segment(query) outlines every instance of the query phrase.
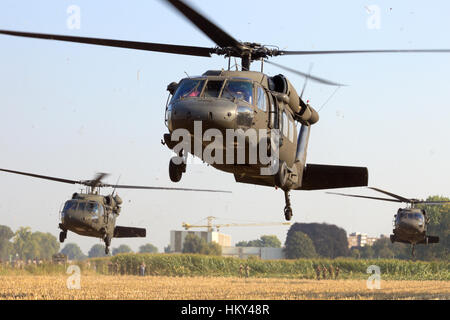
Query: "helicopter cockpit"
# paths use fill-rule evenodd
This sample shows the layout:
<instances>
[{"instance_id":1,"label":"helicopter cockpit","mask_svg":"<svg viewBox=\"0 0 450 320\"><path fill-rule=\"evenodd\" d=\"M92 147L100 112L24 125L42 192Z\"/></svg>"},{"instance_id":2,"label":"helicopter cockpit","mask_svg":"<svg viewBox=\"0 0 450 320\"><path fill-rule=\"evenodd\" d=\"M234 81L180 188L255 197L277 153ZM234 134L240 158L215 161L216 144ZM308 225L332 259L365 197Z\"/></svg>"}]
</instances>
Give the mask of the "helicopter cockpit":
<instances>
[{"instance_id":1,"label":"helicopter cockpit","mask_svg":"<svg viewBox=\"0 0 450 320\"><path fill-rule=\"evenodd\" d=\"M171 100L171 103L181 99L192 98L221 98L231 100L240 100L252 104L253 102L253 85L250 79L239 78L225 79L219 79L215 80L202 78L196 79L189 78L181 81L176 90Z\"/></svg>"},{"instance_id":2,"label":"helicopter cockpit","mask_svg":"<svg viewBox=\"0 0 450 320\"><path fill-rule=\"evenodd\" d=\"M408 210L408 211L403 210L399 210L396 216L396 223L398 224L401 220L406 219L413 220L417 221L420 226L424 225L425 221L425 217L423 213L421 212L412 212Z\"/></svg>"},{"instance_id":3,"label":"helicopter cockpit","mask_svg":"<svg viewBox=\"0 0 450 320\"><path fill-rule=\"evenodd\" d=\"M92 219L97 219L102 216L103 216L104 212L104 209L102 205L94 201L86 201L74 200L70 200L66 202L62 211L62 217L64 217L67 213L76 212L81 213L85 213L90 215Z\"/></svg>"}]
</instances>

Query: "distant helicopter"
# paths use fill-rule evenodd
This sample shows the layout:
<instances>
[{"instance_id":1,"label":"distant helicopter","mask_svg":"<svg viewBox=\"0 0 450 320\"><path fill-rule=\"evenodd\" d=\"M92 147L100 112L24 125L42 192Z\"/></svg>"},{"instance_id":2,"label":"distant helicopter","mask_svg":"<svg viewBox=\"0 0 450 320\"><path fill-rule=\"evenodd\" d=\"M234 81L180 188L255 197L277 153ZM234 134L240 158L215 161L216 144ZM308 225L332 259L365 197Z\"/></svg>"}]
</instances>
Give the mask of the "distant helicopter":
<instances>
[{"instance_id":1,"label":"distant helicopter","mask_svg":"<svg viewBox=\"0 0 450 320\"><path fill-rule=\"evenodd\" d=\"M116 220L121 211L122 199L115 192L116 189L134 189L157 190L186 191L211 192L217 192L230 193L227 191L198 189L158 187L146 186L117 185L106 184L101 181L108 174L100 173L92 180L77 181L34 174L4 169L0 169L0 171L70 184L79 184L87 187L86 193L74 193L71 199L66 201L61 213L61 221L58 226L62 230L59 235L59 239L62 244L67 237L67 232L71 231L77 234L84 236L99 238L103 240L105 244L105 254L109 254L109 249L112 238L123 238L146 237L146 229L142 228L116 226ZM106 187L114 188L112 193L104 196L100 194L100 189Z\"/></svg>"},{"instance_id":2,"label":"distant helicopter","mask_svg":"<svg viewBox=\"0 0 450 320\"><path fill-rule=\"evenodd\" d=\"M240 129L246 132L250 129L263 130L267 133L265 139L258 135L256 142L249 140L245 135L238 133L238 141L230 146L224 145L222 149L230 153L253 148L271 153L275 149L280 150L275 160L277 170L270 174L261 174L261 170L266 164L258 158L256 164L245 159L244 163L229 163L225 161L211 163L204 159L204 154L211 142L202 140L198 149L187 147L175 152L178 155L169 161L169 177L174 182L179 182L186 170L186 160L189 153L198 157L219 170L232 173L237 182L279 188L283 190L285 200L284 215L286 220L291 220L293 214L289 194L291 190L313 190L368 186L368 169L363 167L306 164L306 157L311 126L319 121L318 112L302 99L305 87L299 95L289 80L283 75L269 76L263 73L264 62L269 63L310 80L328 85L341 86L342 84L288 68L266 60L271 57L295 55L320 55L327 54L439 52L450 53L449 49L389 50L343 50L321 51L295 51L281 50L277 47L255 43L238 41L204 16L181 0L164 0L194 24L216 44L214 48L70 36L4 30L0 30L0 34L15 36L64 41L105 46L205 57L209 57L213 54L222 55L228 58L228 70L218 70L208 71L198 77L191 77L169 84L168 89L172 97L166 108L165 120L169 133L164 134L162 142L170 149L175 151L174 133L177 129L186 130L196 140L195 124L200 121L202 125L199 131L202 139L207 130L214 129L221 132ZM242 71L231 71L231 58L241 58ZM250 71L250 64L255 61L261 61L261 72ZM281 24L284 18L274 17L274 21L267 21L267 29L273 24ZM238 142L243 135L245 142Z\"/></svg>"},{"instance_id":3,"label":"distant helicopter","mask_svg":"<svg viewBox=\"0 0 450 320\"><path fill-rule=\"evenodd\" d=\"M416 208L416 204L433 205L442 205L450 203L450 201L427 201L415 199L410 199L382 190L377 188L369 187L371 189L386 194L396 199L382 198L358 195L328 192L326 193L344 196L362 198L393 202L406 203L410 205L406 208L400 208L394 216L394 226L393 233L390 237L391 242L407 243L412 245L412 256L415 256L415 244L427 244L439 243L439 237L427 235L427 226L429 222L429 217L424 209Z\"/></svg>"}]
</instances>

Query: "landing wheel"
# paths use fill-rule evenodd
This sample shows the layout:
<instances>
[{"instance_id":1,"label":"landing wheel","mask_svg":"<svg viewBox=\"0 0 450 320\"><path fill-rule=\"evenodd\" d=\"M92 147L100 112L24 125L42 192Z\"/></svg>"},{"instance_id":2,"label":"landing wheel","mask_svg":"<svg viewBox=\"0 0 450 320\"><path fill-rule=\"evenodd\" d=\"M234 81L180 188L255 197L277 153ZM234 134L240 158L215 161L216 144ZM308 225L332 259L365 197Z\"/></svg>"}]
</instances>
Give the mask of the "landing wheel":
<instances>
[{"instance_id":1,"label":"landing wheel","mask_svg":"<svg viewBox=\"0 0 450 320\"><path fill-rule=\"evenodd\" d=\"M109 247L110 247L111 242L111 238L107 236L106 235L104 239L105 245L105 254L108 255L110 251Z\"/></svg>"},{"instance_id":2,"label":"landing wheel","mask_svg":"<svg viewBox=\"0 0 450 320\"><path fill-rule=\"evenodd\" d=\"M169 163L169 175L172 182L178 182L181 180L183 172L186 172L186 164L182 163L183 164L175 164L174 162L174 158L172 158Z\"/></svg>"},{"instance_id":3,"label":"landing wheel","mask_svg":"<svg viewBox=\"0 0 450 320\"><path fill-rule=\"evenodd\" d=\"M395 240L395 235L390 235L390 239L391 243L394 243L396 239Z\"/></svg>"},{"instance_id":4,"label":"landing wheel","mask_svg":"<svg viewBox=\"0 0 450 320\"><path fill-rule=\"evenodd\" d=\"M63 231L61 231L59 235L59 239L60 243L63 243L64 241L67 237L67 232Z\"/></svg>"},{"instance_id":5,"label":"landing wheel","mask_svg":"<svg viewBox=\"0 0 450 320\"><path fill-rule=\"evenodd\" d=\"M291 206L290 199L289 190L284 190L285 198L285 205L284 212L285 218L288 222L289 221L292 219L293 214Z\"/></svg>"},{"instance_id":6,"label":"landing wheel","mask_svg":"<svg viewBox=\"0 0 450 320\"><path fill-rule=\"evenodd\" d=\"M292 210L292 208L290 207L285 207L284 210L285 219L288 221L290 221L291 220L293 215Z\"/></svg>"}]
</instances>

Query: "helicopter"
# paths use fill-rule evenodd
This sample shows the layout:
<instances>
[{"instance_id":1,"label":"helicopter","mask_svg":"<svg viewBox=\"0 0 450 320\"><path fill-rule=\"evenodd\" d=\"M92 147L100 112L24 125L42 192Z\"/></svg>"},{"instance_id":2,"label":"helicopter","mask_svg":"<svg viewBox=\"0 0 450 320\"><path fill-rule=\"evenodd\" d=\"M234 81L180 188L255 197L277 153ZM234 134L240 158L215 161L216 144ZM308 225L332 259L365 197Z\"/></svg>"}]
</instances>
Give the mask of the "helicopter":
<instances>
[{"instance_id":1,"label":"helicopter","mask_svg":"<svg viewBox=\"0 0 450 320\"><path fill-rule=\"evenodd\" d=\"M303 94L308 80L331 86L343 86L338 83L268 61L269 58L282 56L377 53L449 53L450 49L386 50L353 50L297 51L281 50L277 47L253 42L243 42L237 40L182 0L164 0L211 39L217 46L212 48L204 47L83 37L1 30L0 34L23 37L63 41L201 57L222 56L228 59L228 70L211 70L198 77L188 77L168 85L169 96L164 120L169 132L163 135L161 142L177 154L169 160L169 176L172 182L179 182L186 171L188 154L194 155L218 170L233 174L236 182L283 189L285 202L284 215L289 222L293 215L290 198L290 190L316 190L368 186L368 169L364 167L328 165L305 163L311 127L319 121L319 114L308 102L303 100ZM299 95L290 81L282 74L271 76L264 74L264 62L305 78L305 85ZM245 150L257 150L258 154L264 153L272 159L269 164L258 157L254 162ZM221 143L218 132L222 133L234 129L236 136ZM176 143L179 131L187 132L190 143ZM231 58L241 59L241 70L231 70ZM250 71L250 65L256 61L261 61L261 72ZM229 154L238 159L240 151L243 156L243 161L226 161ZM245 134L252 130L257 132L255 139L251 139ZM214 136L207 136L212 130L216 132ZM215 146L211 152L212 139Z\"/></svg>"},{"instance_id":2,"label":"helicopter","mask_svg":"<svg viewBox=\"0 0 450 320\"><path fill-rule=\"evenodd\" d=\"M118 184L114 185L101 182L109 174L103 173L97 174L95 178L91 180L82 180L78 181L23 172L5 169L0 169L0 171L15 174L29 176L35 178L43 179L70 184L77 184L86 186L86 191L77 192L72 195L71 199L66 201L63 208L60 213L60 218L59 229L61 229L59 236L59 240L62 244L67 237L67 232L70 231L82 236L94 237L102 239L105 244L105 254L108 255L110 251L111 240L114 238L127 238L146 237L146 229L133 227L116 226L116 220L120 214L123 201L116 193L116 189L166 190L171 191L217 192L229 193L229 191L198 189L145 186L121 185ZM100 195L100 188L113 188L113 192L108 195Z\"/></svg>"},{"instance_id":3,"label":"helicopter","mask_svg":"<svg viewBox=\"0 0 450 320\"><path fill-rule=\"evenodd\" d=\"M415 206L419 204L428 205L442 205L450 203L450 201L427 201L415 199L411 199L386 191L372 187L368 188L387 195L395 199L348 194L329 192L326 193L333 194L342 196L353 197L377 200L404 203L408 204L408 208L399 208L397 212L394 216L393 227L394 225L393 234L389 235L392 243L397 242L411 244L413 258L415 255L415 244L427 244L439 243L439 237L435 236L427 235L427 226L429 223L429 217L425 209L417 208Z\"/></svg>"}]
</instances>

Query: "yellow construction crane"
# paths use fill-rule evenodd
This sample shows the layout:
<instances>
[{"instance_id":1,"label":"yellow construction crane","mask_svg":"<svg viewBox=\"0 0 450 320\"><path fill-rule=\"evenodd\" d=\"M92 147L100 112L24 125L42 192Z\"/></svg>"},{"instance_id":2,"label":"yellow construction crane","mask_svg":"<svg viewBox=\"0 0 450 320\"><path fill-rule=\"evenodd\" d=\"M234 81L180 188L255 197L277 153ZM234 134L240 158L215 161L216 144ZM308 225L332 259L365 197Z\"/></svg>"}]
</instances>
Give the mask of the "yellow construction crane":
<instances>
[{"instance_id":1,"label":"yellow construction crane","mask_svg":"<svg viewBox=\"0 0 450 320\"><path fill-rule=\"evenodd\" d=\"M193 225L186 223L182 222L182 227L188 230L192 228L207 228L208 232L212 232L214 228L218 231L219 231L219 229L224 227L245 226L261 226L282 225L291 225L291 223L289 222L269 222L263 223L265 222L257 223L237 223L217 224L213 224L213 220L218 218L211 216L210 216L206 218L207 220L207 225Z\"/></svg>"}]
</instances>

